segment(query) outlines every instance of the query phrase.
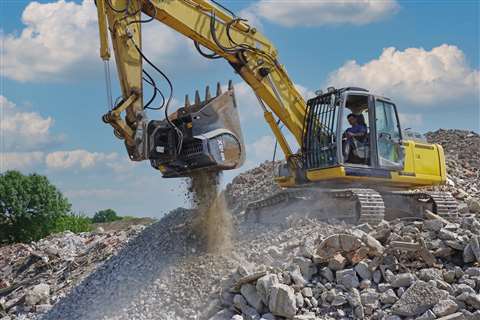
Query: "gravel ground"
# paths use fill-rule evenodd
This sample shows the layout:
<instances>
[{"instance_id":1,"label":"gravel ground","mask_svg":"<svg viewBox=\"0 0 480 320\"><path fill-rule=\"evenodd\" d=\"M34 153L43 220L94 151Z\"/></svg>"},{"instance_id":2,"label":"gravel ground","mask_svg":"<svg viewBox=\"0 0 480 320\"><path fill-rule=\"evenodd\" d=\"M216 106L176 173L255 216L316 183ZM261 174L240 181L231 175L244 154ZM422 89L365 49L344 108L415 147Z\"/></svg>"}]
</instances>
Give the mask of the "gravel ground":
<instances>
[{"instance_id":1,"label":"gravel ground","mask_svg":"<svg viewBox=\"0 0 480 320\"><path fill-rule=\"evenodd\" d=\"M43 316L44 320L59 319L96 319L114 320L135 319L207 319L232 303L226 289L231 287L238 270L254 270L270 267L281 269L288 268L303 243L347 230L347 225L340 223L326 224L316 221L301 219L286 221L283 226L274 226L239 224L240 215L235 217L230 242L223 233L217 237L216 231L224 229L221 223L214 223L215 229L206 228L205 221L228 221L222 216L209 216L201 218L195 210L177 209L159 221L146 228L141 234L131 241L115 256L107 261ZM266 163L258 169L250 171L238 177L227 188L227 202L238 214L253 196L260 197L275 192ZM447 158L456 163L448 165L458 171L450 172L452 178L458 178L450 187L456 189L460 186L464 189L462 197L467 200L469 194L478 195L478 186L475 177L478 171L477 163L455 157L460 150L447 149ZM453 143L458 140L448 138L454 135L465 135L465 139L478 139L478 135L456 131L439 131L430 136L429 140L444 140ZM212 252L212 239L216 239L217 243Z\"/></svg>"},{"instance_id":2,"label":"gravel ground","mask_svg":"<svg viewBox=\"0 0 480 320\"><path fill-rule=\"evenodd\" d=\"M233 237L233 246L228 251L214 254L207 252L206 239L196 227L195 210L177 210L158 222L148 227L144 231L116 256L108 261L98 270L73 290L71 294L59 302L43 319L47 320L68 319L106 319L110 320L137 319L207 319L219 310L222 292L231 285L231 274L240 266L282 264L283 260L276 256L274 248L285 246L294 246L307 237L317 238L320 233L324 235L337 232L342 228L307 220L298 221L285 229L269 229L259 226L246 225L239 227ZM285 262L292 257L284 256Z\"/></svg>"}]
</instances>

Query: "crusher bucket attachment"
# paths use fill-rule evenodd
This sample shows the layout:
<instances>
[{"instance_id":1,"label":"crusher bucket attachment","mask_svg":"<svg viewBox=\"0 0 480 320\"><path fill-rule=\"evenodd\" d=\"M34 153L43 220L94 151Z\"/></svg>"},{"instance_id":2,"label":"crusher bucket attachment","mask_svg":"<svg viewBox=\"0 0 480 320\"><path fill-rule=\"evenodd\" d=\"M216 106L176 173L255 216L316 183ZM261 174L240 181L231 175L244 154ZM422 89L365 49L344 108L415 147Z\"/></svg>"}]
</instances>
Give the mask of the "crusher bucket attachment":
<instances>
[{"instance_id":1,"label":"crusher bucket attachment","mask_svg":"<svg viewBox=\"0 0 480 320\"><path fill-rule=\"evenodd\" d=\"M245 149L233 87L230 81L226 92L222 93L221 85L217 83L216 95L212 97L208 85L206 89L205 100L201 100L198 89L195 94L194 103L190 103L188 94L185 98L185 105L172 114L167 119L159 121L151 121L148 126L149 147L149 158L153 167L160 170L164 177L186 177L198 171L207 171L214 172L235 169L241 166L245 160Z\"/></svg>"}]
</instances>

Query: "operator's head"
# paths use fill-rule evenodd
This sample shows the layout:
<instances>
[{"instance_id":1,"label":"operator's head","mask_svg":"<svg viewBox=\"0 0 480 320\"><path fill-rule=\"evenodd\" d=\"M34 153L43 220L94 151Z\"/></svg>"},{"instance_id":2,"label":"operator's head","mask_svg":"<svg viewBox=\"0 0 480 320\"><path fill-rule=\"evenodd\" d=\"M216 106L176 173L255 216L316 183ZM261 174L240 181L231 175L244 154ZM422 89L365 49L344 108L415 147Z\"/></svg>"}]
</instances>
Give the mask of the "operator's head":
<instances>
[{"instance_id":1,"label":"operator's head","mask_svg":"<svg viewBox=\"0 0 480 320\"><path fill-rule=\"evenodd\" d=\"M354 114L352 113L347 116L347 119L350 125L353 126L357 124L357 116Z\"/></svg>"}]
</instances>

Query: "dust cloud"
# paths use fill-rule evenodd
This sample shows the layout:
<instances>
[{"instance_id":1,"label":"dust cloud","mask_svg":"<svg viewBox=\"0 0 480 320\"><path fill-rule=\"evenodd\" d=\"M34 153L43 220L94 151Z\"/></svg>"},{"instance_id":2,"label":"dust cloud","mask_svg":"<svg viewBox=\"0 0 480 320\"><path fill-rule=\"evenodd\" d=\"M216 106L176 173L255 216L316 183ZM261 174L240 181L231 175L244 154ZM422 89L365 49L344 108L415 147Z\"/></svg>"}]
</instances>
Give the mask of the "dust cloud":
<instances>
[{"instance_id":1,"label":"dust cloud","mask_svg":"<svg viewBox=\"0 0 480 320\"><path fill-rule=\"evenodd\" d=\"M189 190L191 194L192 205L198 210L194 228L206 242L207 250L211 253L222 254L228 252L232 248L231 238L233 227L231 214L227 207L224 192L218 192L220 176L217 172L199 172L191 175Z\"/></svg>"}]
</instances>

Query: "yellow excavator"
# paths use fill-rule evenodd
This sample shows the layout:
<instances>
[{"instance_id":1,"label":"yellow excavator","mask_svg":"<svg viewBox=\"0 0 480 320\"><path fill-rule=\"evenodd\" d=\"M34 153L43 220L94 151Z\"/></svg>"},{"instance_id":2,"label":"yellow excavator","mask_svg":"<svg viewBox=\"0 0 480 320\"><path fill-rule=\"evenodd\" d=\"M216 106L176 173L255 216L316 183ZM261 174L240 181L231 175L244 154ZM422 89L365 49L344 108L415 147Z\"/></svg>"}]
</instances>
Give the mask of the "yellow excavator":
<instances>
[{"instance_id":1,"label":"yellow excavator","mask_svg":"<svg viewBox=\"0 0 480 320\"><path fill-rule=\"evenodd\" d=\"M192 103L186 95L185 104L174 112L169 112L173 94L173 84L164 72L149 59L142 50L142 24L160 22L192 40L199 53L207 59L225 59L252 89L256 95L265 118L285 156L285 160L277 167L275 180L284 190L264 200L251 203L247 210L254 219L261 220L262 208L275 206L284 201L298 200L314 202L321 212L336 212L332 217L355 223L368 222L375 225L385 218L401 217L407 212L420 213L427 208L441 215L456 214L458 205L450 194L417 188L444 184L446 180L446 167L443 149L440 145L403 138L396 104L388 98L376 95L360 87L335 88L331 87L306 102L279 61L276 48L259 30L214 0L96 0L100 41L100 57L104 59L109 109L102 120L112 126L116 137L123 139L130 159L134 161L147 160L166 177L187 177L200 171L217 172L241 167L245 158L245 148L240 125L233 86L229 84L225 93L219 83L213 96L207 86L204 100L197 91ZM111 38L122 95L116 102L112 102L109 64L110 54L108 33ZM279 125L284 126L295 138L300 148L294 153ZM161 109L166 112L163 120L148 120L146 109ZM152 74L153 70L169 87L168 95L161 92ZM144 84L153 87L153 95L148 101L144 101ZM151 107L158 93L162 98L161 106Z\"/></svg>"}]
</instances>

